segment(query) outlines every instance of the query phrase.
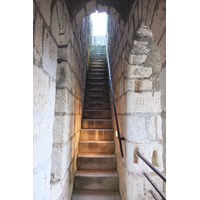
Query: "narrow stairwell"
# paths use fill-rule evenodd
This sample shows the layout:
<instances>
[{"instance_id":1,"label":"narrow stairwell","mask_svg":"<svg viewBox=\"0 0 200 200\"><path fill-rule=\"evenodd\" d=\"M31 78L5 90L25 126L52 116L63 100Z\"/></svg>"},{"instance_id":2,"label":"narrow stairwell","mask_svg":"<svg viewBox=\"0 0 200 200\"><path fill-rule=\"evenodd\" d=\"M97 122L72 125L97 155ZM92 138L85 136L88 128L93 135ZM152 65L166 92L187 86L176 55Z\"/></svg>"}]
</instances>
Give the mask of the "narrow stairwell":
<instances>
[{"instance_id":1,"label":"narrow stairwell","mask_svg":"<svg viewBox=\"0 0 200 200\"><path fill-rule=\"evenodd\" d=\"M86 83L86 89L84 107L81 132L79 144L79 151L77 161L77 172L74 179L74 188L72 200L121 200L119 192L119 181L118 174L116 170L116 162L114 138L114 133L112 127L112 123L110 102L108 84L106 60L105 47L103 46L95 46L91 49L89 68Z\"/></svg>"}]
</instances>

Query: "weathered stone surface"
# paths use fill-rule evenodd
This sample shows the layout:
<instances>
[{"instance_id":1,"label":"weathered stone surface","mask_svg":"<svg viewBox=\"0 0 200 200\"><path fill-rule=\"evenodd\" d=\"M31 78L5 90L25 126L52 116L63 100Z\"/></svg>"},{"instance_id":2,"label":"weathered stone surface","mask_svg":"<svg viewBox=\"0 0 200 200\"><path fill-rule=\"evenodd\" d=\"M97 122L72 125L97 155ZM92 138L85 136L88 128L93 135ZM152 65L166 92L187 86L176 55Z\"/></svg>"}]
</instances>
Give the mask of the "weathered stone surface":
<instances>
[{"instance_id":1,"label":"weathered stone surface","mask_svg":"<svg viewBox=\"0 0 200 200\"><path fill-rule=\"evenodd\" d=\"M145 54L140 54L134 55L136 54L130 54L129 57L129 64L138 65L144 63L146 61L147 55Z\"/></svg>"},{"instance_id":2,"label":"weathered stone surface","mask_svg":"<svg viewBox=\"0 0 200 200\"><path fill-rule=\"evenodd\" d=\"M124 92L129 91L133 91L137 92L151 90L152 88L152 81L148 79L140 80L142 79L126 79L124 83Z\"/></svg>"},{"instance_id":3,"label":"weathered stone surface","mask_svg":"<svg viewBox=\"0 0 200 200\"><path fill-rule=\"evenodd\" d=\"M69 46L62 48L58 48L58 59L60 59L64 61L68 61L70 64L70 44L67 45Z\"/></svg>"},{"instance_id":4,"label":"weathered stone surface","mask_svg":"<svg viewBox=\"0 0 200 200\"><path fill-rule=\"evenodd\" d=\"M111 7L109 10L109 14L118 24L119 22L119 14L115 8Z\"/></svg>"},{"instance_id":5,"label":"weathered stone surface","mask_svg":"<svg viewBox=\"0 0 200 200\"><path fill-rule=\"evenodd\" d=\"M58 45L59 39L59 23L58 19L57 6L55 5L53 9L52 17L51 26L51 31L53 35L56 40L56 41Z\"/></svg>"},{"instance_id":6,"label":"weathered stone surface","mask_svg":"<svg viewBox=\"0 0 200 200\"><path fill-rule=\"evenodd\" d=\"M151 93L153 92L147 92L139 94L140 93L127 92L126 98L127 100L127 113L160 113L161 111L161 103L160 99L161 97L161 93L159 92Z\"/></svg>"},{"instance_id":7,"label":"weathered stone surface","mask_svg":"<svg viewBox=\"0 0 200 200\"><path fill-rule=\"evenodd\" d=\"M164 139L162 137L162 119L160 115L157 117L157 135L158 139L162 139L160 140Z\"/></svg>"},{"instance_id":8,"label":"weathered stone surface","mask_svg":"<svg viewBox=\"0 0 200 200\"><path fill-rule=\"evenodd\" d=\"M69 62L61 62L63 63L58 63L57 74L57 87L61 88L63 87L67 87L71 92L72 86L72 72L70 67L68 63Z\"/></svg>"},{"instance_id":9,"label":"weathered stone surface","mask_svg":"<svg viewBox=\"0 0 200 200\"><path fill-rule=\"evenodd\" d=\"M56 143L62 143L67 142L70 138L70 133L73 132L72 128L73 120L72 122L73 118L72 116L55 116L54 122L53 133L53 142Z\"/></svg>"},{"instance_id":10,"label":"weathered stone surface","mask_svg":"<svg viewBox=\"0 0 200 200\"><path fill-rule=\"evenodd\" d=\"M83 20L81 19L85 18L86 14L85 15L85 10L83 7L83 9L79 11L76 17L76 24L79 25L79 23Z\"/></svg>"},{"instance_id":11,"label":"weathered stone surface","mask_svg":"<svg viewBox=\"0 0 200 200\"><path fill-rule=\"evenodd\" d=\"M55 108L55 112L67 112L68 114L69 110L69 100L70 102L69 97L70 99L69 95L70 95L67 90L56 90L56 101Z\"/></svg>"},{"instance_id":12,"label":"weathered stone surface","mask_svg":"<svg viewBox=\"0 0 200 200\"><path fill-rule=\"evenodd\" d=\"M44 33L43 54L43 68L52 78L56 79L56 75L57 61L57 47L55 43L51 37L47 29L46 28Z\"/></svg>"},{"instance_id":13,"label":"weathered stone surface","mask_svg":"<svg viewBox=\"0 0 200 200\"><path fill-rule=\"evenodd\" d=\"M152 68L150 67L145 67L138 65L127 65L126 69L125 70L125 76L128 78L149 78L152 74Z\"/></svg>"},{"instance_id":14,"label":"weathered stone surface","mask_svg":"<svg viewBox=\"0 0 200 200\"><path fill-rule=\"evenodd\" d=\"M33 69L33 78L34 76L33 83L33 94L34 94L33 98L34 112L42 113L43 112L47 111L48 107L48 95L49 79L48 75L44 73L44 71L36 66L34 66Z\"/></svg>"},{"instance_id":15,"label":"weathered stone surface","mask_svg":"<svg viewBox=\"0 0 200 200\"><path fill-rule=\"evenodd\" d=\"M36 0L36 2L40 10L40 11L42 14L48 26L50 26L50 22L51 10L51 4L52 0Z\"/></svg>"},{"instance_id":16,"label":"weathered stone surface","mask_svg":"<svg viewBox=\"0 0 200 200\"><path fill-rule=\"evenodd\" d=\"M127 129L126 130L126 137L129 141L136 142L143 142L147 140L148 139L147 136L146 127L145 125L146 121L144 117L131 116L127 116L126 119L126 123L125 125Z\"/></svg>"},{"instance_id":17,"label":"weathered stone surface","mask_svg":"<svg viewBox=\"0 0 200 200\"><path fill-rule=\"evenodd\" d=\"M40 169L36 169L37 171L33 176L33 198L34 200L39 199L50 199L50 172L49 174L51 167L51 160L49 159L42 165L41 165Z\"/></svg>"},{"instance_id":18,"label":"weathered stone surface","mask_svg":"<svg viewBox=\"0 0 200 200\"><path fill-rule=\"evenodd\" d=\"M86 10L87 16L88 16L93 13L95 12L96 8L96 0L93 0L89 2L86 6Z\"/></svg>"},{"instance_id":19,"label":"weathered stone surface","mask_svg":"<svg viewBox=\"0 0 200 200\"><path fill-rule=\"evenodd\" d=\"M148 122L148 131L152 138L155 139L157 130L156 129L156 121L157 121L155 116L151 116Z\"/></svg>"},{"instance_id":20,"label":"weathered stone surface","mask_svg":"<svg viewBox=\"0 0 200 200\"><path fill-rule=\"evenodd\" d=\"M42 58L42 36L43 26L43 22L39 14L36 15L36 16L34 32L34 51L33 49L34 57L35 59L40 62Z\"/></svg>"},{"instance_id":21,"label":"weathered stone surface","mask_svg":"<svg viewBox=\"0 0 200 200\"><path fill-rule=\"evenodd\" d=\"M134 40L133 45L133 47L131 51L132 54L138 54L136 53L141 54L147 54L150 50L148 47L148 45L149 43L145 41L140 41Z\"/></svg>"},{"instance_id":22,"label":"weathered stone surface","mask_svg":"<svg viewBox=\"0 0 200 200\"><path fill-rule=\"evenodd\" d=\"M108 6L103 6L99 4L98 5L98 10L99 14L101 12L106 12L107 14L108 10Z\"/></svg>"},{"instance_id":23,"label":"weathered stone surface","mask_svg":"<svg viewBox=\"0 0 200 200\"><path fill-rule=\"evenodd\" d=\"M72 143L69 143L64 146L57 147L53 147L51 158L52 158L51 175L51 181L53 182L57 182L64 177L70 165L72 157L72 153L71 149L72 147Z\"/></svg>"}]
</instances>

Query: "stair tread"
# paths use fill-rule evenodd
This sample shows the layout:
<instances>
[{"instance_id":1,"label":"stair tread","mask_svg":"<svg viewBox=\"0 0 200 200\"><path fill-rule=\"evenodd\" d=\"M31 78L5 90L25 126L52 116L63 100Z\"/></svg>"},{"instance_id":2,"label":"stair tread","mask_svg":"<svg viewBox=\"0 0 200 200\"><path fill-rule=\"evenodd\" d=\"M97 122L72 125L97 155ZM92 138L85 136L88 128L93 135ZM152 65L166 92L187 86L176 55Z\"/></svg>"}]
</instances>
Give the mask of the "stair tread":
<instances>
[{"instance_id":1,"label":"stair tread","mask_svg":"<svg viewBox=\"0 0 200 200\"><path fill-rule=\"evenodd\" d=\"M100 153L96 154L98 153L78 153L78 157L94 158L115 158L116 157L115 154L110 154Z\"/></svg>"},{"instance_id":2,"label":"stair tread","mask_svg":"<svg viewBox=\"0 0 200 200\"><path fill-rule=\"evenodd\" d=\"M99 190L95 191L94 189L94 191L88 190L74 190L73 193L72 200L121 200L119 191L107 191Z\"/></svg>"},{"instance_id":3,"label":"stair tread","mask_svg":"<svg viewBox=\"0 0 200 200\"><path fill-rule=\"evenodd\" d=\"M103 129L93 128L81 128L81 130L93 131L97 130L95 131L113 131L113 129L112 128L108 129L108 128Z\"/></svg>"},{"instance_id":4,"label":"stair tread","mask_svg":"<svg viewBox=\"0 0 200 200\"><path fill-rule=\"evenodd\" d=\"M97 143L101 144L106 143L112 143L110 144L114 143L114 141L104 140L106 141L98 140L79 140L79 143Z\"/></svg>"},{"instance_id":5,"label":"stair tread","mask_svg":"<svg viewBox=\"0 0 200 200\"><path fill-rule=\"evenodd\" d=\"M77 170L76 175L74 176L78 177L76 176L83 177L118 177L118 174L116 170L110 170L106 169L102 170L91 169L93 170L89 169L91 170Z\"/></svg>"}]
</instances>

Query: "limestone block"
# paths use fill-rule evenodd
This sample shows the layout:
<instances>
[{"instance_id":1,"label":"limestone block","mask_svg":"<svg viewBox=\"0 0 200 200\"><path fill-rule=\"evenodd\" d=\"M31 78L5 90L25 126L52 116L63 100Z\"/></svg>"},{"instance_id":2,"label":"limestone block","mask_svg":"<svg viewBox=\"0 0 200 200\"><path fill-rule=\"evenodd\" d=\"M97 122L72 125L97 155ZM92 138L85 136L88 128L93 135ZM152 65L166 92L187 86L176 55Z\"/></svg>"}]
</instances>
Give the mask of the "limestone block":
<instances>
[{"instance_id":1,"label":"limestone block","mask_svg":"<svg viewBox=\"0 0 200 200\"><path fill-rule=\"evenodd\" d=\"M84 9L80 10L76 16L76 24L78 25L83 19L84 17L85 19L86 14L85 13L85 9L83 8Z\"/></svg>"},{"instance_id":2,"label":"limestone block","mask_svg":"<svg viewBox=\"0 0 200 200\"><path fill-rule=\"evenodd\" d=\"M162 110L166 111L166 67L162 68L159 78L161 81L159 82L161 82L160 86L161 92L161 102Z\"/></svg>"},{"instance_id":3,"label":"limestone block","mask_svg":"<svg viewBox=\"0 0 200 200\"><path fill-rule=\"evenodd\" d=\"M70 62L70 42L67 47L62 48L58 48L58 59L60 59L64 61L68 61L69 64Z\"/></svg>"},{"instance_id":4,"label":"limestone block","mask_svg":"<svg viewBox=\"0 0 200 200\"><path fill-rule=\"evenodd\" d=\"M119 112L124 113L126 112L126 100L125 95L123 95L120 100L121 104L121 111Z\"/></svg>"},{"instance_id":5,"label":"limestone block","mask_svg":"<svg viewBox=\"0 0 200 200\"><path fill-rule=\"evenodd\" d=\"M42 38L43 26L43 22L39 14L37 12L34 28L34 50L33 48L34 57L36 60L40 62L42 58Z\"/></svg>"},{"instance_id":6,"label":"limestone block","mask_svg":"<svg viewBox=\"0 0 200 200\"><path fill-rule=\"evenodd\" d=\"M133 91L137 92L150 90L152 89L152 85L153 85L152 81L148 79L140 80L142 79L126 79L124 82L124 92L129 91Z\"/></svg>"},{"instance_id":7,"label":"limestone block","mask_svg":"<svg viewBox=\"0 0 200 200\"><path fill-rule=\"evenodd\" d=\"M127 65L126 69L125 70L125 76L128 78L149 78L152 74L152 68L150 67L145 67L138 65Z\"/></svg>"},{"instance_id":8,"label":"limestone block","mask_svg":"<svg viewBox=\"0 0 200 200\"><path fill-rule=\"evenodd\" d=\"M148 143L138 144L138 148L140 153L150 162L162 172L164 170L163 165L163 158L162 160L163 153L163 149L162 145L157 142L151 142L153 143ZM142 162L143 162L143 170L147 172L152 172L152 170L140 159L137 161Z\"/></svg>"},{"instance_id":9,"label":"limestone block","mask_svg":"<svg viewBox=\"0 0 200 200\"><path fill-rule=\"evenodd\" d=\"M88 16L93 13L95 12L96 8L96 0L93 0L89 2L86 6L86 10L87 16Z\"/></svg>"},{"instance_id":10,"label":"limestone block","mask_svg":"<svg viewBox=\"0 0 200 200\"><path fill-rule=\"evenodd\" d=\"M52 78L56 79L56 75L57 61L57 47L55 43L51 37L47 29L46 28L44 33L43 54L43 68Z\"/></svg>"},{"instance_id":11,"label":"limestone block","mask_svg":"<svg viewBox=\"0 0 200 200\"><path fill-rule=\"evenodd\" d=\"M119 22L119 14L115 8L111 7L110 6L109 13L110 17L112 17L118 24Z\"/></svg>"},{"instance_id":12,"label":"limestone block","mask_svg":"<svg viewBox=\"0 0 200 200\"><path fill-rule=\"evenodd\" d=\"M52 158L51 175L51 181L53 182L57 182L64 177L70 165L72 158L72 149L71 151L72 146L71 141L64 146L53 147L51 158Z\"/></svg>"},{"instance_id":13,"label":"limestone block","mask_svg":"<svg viewBox=\"0 0 200 200\"><path fill-rule=\"evenodd\" d=\"M159 114L158 116L157 119L157 135L158 139L161 139L162 141L162 118Z\"/></svg>"},{"instance_id":14,"label":"limestone block","mask_svg":"<svg viewBox=\"0 0 200 200\"><path fill-rule=\"evenodd\" d=\"M57 87L63 88L61 87L67 87L71 92L72 86L72 72L70 67L68 63L69 62L60 62L62 63L58 63L57 74L57 83L56 81Z\"/></svg>"},{"instance_id":15,"label":"limestone block","mask_svg":"<svg viewBox=\"0 0 200 200\"><path fill-rule=\"evenodd\" d=\"M37 6L38 4L39 9L43 16L48 26L50 26L51 9L51 4L52 0L36 0Z\"/></svg>"},{"instance_id":16,"label":"limestone block","mask_svg":"<svg viewBox=\"0 0 200 200\"><path fill-rule=\"evenodd\" d=\"M126 112L129 113L160 113L161 111L161 101L160 103L161 93L159 92L153 92L155 93L149 92L139 93L129 92L128 90L126 97L127 107Z\"/></svg>"},{"instance_id":17,"label":"limestone block","mask_svg":"<svg viewBox=\"0 0 200 200\"><path fill-rule=\"evenodd\" d=\"M132 200L133 198L137 200L139 200L143 199L144 193L144 178L143 176L141 177L138 176L138 177L131 176L127 171L126 174L126 192L127 190L126 200Z\"/></svg>"},{"instance_id":18,"label":"limestone block","mask_svg":"<svg viewBox=\"0 0 200 200\"><path fill-rule=\"evenodd\" d=\"M134 40L133 45L131 52L133 54L138 54L136 53L143 54L147 54L150 50L148 47L149 42L144 41L140 41Z\"/></svg>"},{"instance_id":19,"label":"limestone block","mask_svg":"<svg viewBox=\"0 0 200 200\"><path fill-rule=\"evenodd\" d=\"M153 35L149 28L146 26L142 25L140 29L138 30L136 34L141 40L146 41L152 41L153 39Z\"/></svg>"},{"instance_id":20,"label":"limestone block","mask_svg":"<svg viewBox=\"0 0 200 200\"><path fill-rule=\"evenodd\" d=\"M62 143L67 142L70 138L70 136L69 136L72 131L72 125L73 121L72 123L73 117L71 116L55 116L53 130L53 142L56 143Z\"/></svg>"},{"instance_id":21,"label":"limestone block","mask_svg":"<svg viewBox=\"0 0 200 200\"><path fill-rule=\"evenodd\" d=\"M35 113L34 112L33 121L33 167L35 167L40 164L45 160L50 157L52 149L52 132L53 122L53 118L50 118L46 113L42 115L38 115Z\"/></svg>"},{"instance_id":22,"label":"limestone block","mask_svg":"<svg viewBox=\"0 0 200 200\"><path fill-rule=\"evenodd\" d=\"M50 199L50 174L51 164L51 160L49 159L41 168L38 172L33 175L33 198L34 200L41 199Z\"/></svg>"},{"instance_id":23,"label":"limestone block","mask_svg":"<svg viewBox=\"0 0 200 200\"><path fill-rule=\"evenodd\" d=\"M97 9L99 13L104 12L106 12L107 14L108 10L108 6L103 6L99 4L98 5L98 9Z\"/></svg>"},{"instance_id":24,"label":"limestone block","mask_svg":"<svg viewBox=\"0 0 200 200\"><path fill-rule=\"evenodd\" d=\"M58 19L57 6L55 5L53 9L52 18L51 27L51 31L53 35L56 40L57 44L59 41L59 23Z\"/></svg>"},{"instance_id":25,"label":"limestone block","mask_svg":"<svg viewBox=\"0 0 200 200\"><path fill-rule=\"evenodd\" d=\"M147 138L146 123L146 119L143 117L131 116L127 116L126 119L126 125L125 123L126 129L126 137L129 141L134 142L143 142L149 138Z\"/></svg>"},{"instance_id":26,"label":"limestone block","mask_svg":"<svg viewBox=\"0 0 200 200\"><path fill-rule=\"evenodd\" d=\"M56 4L58 16L59 30L58 28L59 32L59 36L60 34L64 34L65 32L66 25L65 18L64 8L65 8L62 2L61 1L57 1Z\"/></svg>"},{"instance_id":27,"label":"limestone block","mask_svg":"<svg viewBox=\"0 0 200 200\"><path fill-rule=\"evenodd\" d=\"M124 21L122 20L120 20L120 29L122 33L124 29Z\"/></svg>"},{"instance_id":28,"label":"limestone block","mask_svg":"<svg viewBox=\"0 0 200 200\"><path fill-rule=\"evenodd\" d=\"M61 196L63 189L62 184L59 182L51 182L50 193L50 199L52 200L59 199L60 195Z\"/></svg>"},{"instance_id":29,"label":"limestone block","mask_svg":"<svg viewBox=\"0 0 200 200\"><path fill-rule=\"evenodd\" d=\"M129 61L128 59L129 64L138 65L144 63L146 61L147 55L143 54L137 54L139 55L134 54L130 54L129 57Z\"/></svg>"},{"instance_id":30,"label":"limestone block","mask_svg":"<svg viewBox=\"0 0 200 200\"><path fill-rule=\"evenodd\" d=\"M151 138L155 139L156 135L156 117L155 116L151 116L148 122L148 131L151 137Z\"/></svg>"},{"instance_id":31,"label":"limestone block","mask_svg":"<svg viewBox=\"0 0 200 200\"><path fill-rule=\"evenodd\" d=\"M44 71L36 66L34 66L33 69L33 106L34 104L33 110L34 112L38 112L40 113L44 112L48 110L48 97L49 83L49 79L48 75L44 73Z\"/></svg>"},{"instance_id":32,"label":"limestone block","mask_svg":"<svg viewBox=\"0 0 200 200\"><path fill-rule=\"evenodd\" d=\"M56 99L55 108L55 112L64 112L69 113L69 99L70 99L69 95L70 95L66 89L64 90L56 90Z\"/></svg>"}]
</instances>

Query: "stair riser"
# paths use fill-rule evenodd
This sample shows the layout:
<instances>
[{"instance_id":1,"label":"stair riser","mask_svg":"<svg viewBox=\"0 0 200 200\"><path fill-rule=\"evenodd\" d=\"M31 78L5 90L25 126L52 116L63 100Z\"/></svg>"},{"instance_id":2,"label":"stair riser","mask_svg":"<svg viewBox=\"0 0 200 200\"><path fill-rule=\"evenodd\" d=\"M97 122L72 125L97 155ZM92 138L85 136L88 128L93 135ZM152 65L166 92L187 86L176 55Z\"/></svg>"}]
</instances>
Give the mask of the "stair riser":
<instances>
[{"instance_id":1,"label":"stair riser","mask_svg":"<svg viewBox=\"0 0 200 200\"><path fill-rule=\"evenodd\" d=\"M105 121L101 120L103 121L92 120L88 121L90 120L82 120L82 128L93 129L99 129L97 128L102 129L108 129L112 128L112 122L111 120Z\"/></svg>"},{"instance_id":2,"label":"stair riser","mask_svg":"<svg viewBox=\"0 0 200 200\"><path fill-rule=\"evenodd\" d=\"M106 84L109 82L105 79L88 79L86 80L87 84L92 84L95 83L93 84L98 83L102 84Z\"/></svg>"},{"instance_id":3,"label":"stair riser","mask_svg":"<svg viewBox=\"0 0 200 200\"><path fill-rule=\"evenodd\" d=\"M105 96L98 96L100 97L96 96L98 97L94 96L96 97L92 96L86 96L85 98L85 102L109 102L109 97L107 96L103 97Z\"/></svg>"},{"instance_id":4,"label":"stair riser","mask_svg":"<svg viewBox=\"0 0 200 200\"><path fill-rule=\"evenodd\" d=\"M100 85L94 84L86 84L86 89L108 89L108 84L98 84Z\"/></svg>"},{"instance_id":5,"label":"stair riser","mask_svg":"<svg viewBox=\"0 0 200 200\"><path fill-rule=\"evenodd\" d=\"M88 119L111 119L111 111L107 110L101 111L90 111L84 110L83 114L83 118Z\"/></svg>"},{"instance_id":6,"label":"stair riser","mask_svg":"<svg viewBox=\"0 0 200 200\"><path fill-rule=\"evenodd\" d=\"M88 190L118 190L119 188L119 182L118 177L76 177L75 175L74 183L75 189Z\"/></svg>"},{"instance_id":7,"label":"stair riser","mask_svg":"<svg viewBox=\"0 0 200 200\"><path fill-rule=\"evenodd\" d=\"M85 102L84 105L84 109L99 110L109 110L110 108L110 102L99 103L97 102L98 103L91 102L93 103Z\"/></svg>"},{"instance_id":8,"label":"stair riser","mask_svg":"<svg viewBox=\"0 0 200 200\"><path fill-rule=\"evenodd\" d=\"M90 60L89 65L104 65L105 67L106 63L105 61L91 61Z\"/></svg>"},{"instance_id":9,"label":"stair riser","mask_svg":"<svg viewBox=\"0 0 200 200\"><path fill-rule=\"evenodd\" d=\"M105 73L106 75L107 71L107 68L105 67L97 67L99 68L90 66L88 73Z\"/></svg>"},{"instance_id":10,"label":"stair riser","mask_svg":"<svg viewBox=\"0 0 200 200\"><path fill-rule=\"evenodd\" d=\"M85 92L86 96L89 95L98 95L96 94L105 95L109 95L109 91L107 90L86 90Z\"/></svg>"},{"instance_id":11,"label":"stair riser","mask_svg":"<svg viewBox=\"0 0 200 200\"><path fill-rule=\"evenodd\" d=\"M103 79L107 79L107 75L100 75L96 74L98 75L94 74L89 74L88 76L87 74L87 79L98 79L96 80L101 79L99 80ZM107 80L106 81L107 83Z\"/></svg>"},{"instance_id":12,"label":"stair riser","mask_svg":"<svg viewBox=\"0 0 200 200\"><path fill-rule=\"evenodd\" d=\"M95 158L82 157L78 157L77 160L77 166L78 170L88 170L97 169L101 170L108 169L114 170L116 168L115 164L116 162L116 158L114 157Z\"/></svg>"},{"instance_id":13,"label":"stair riser","mask_svg":"<svg viewBox=\"0 0 200 200\"><path fill-rule=\"evenodd\" d=\"M82 129L81 132L80 136L80 140L92 140L107 141L113 141L114 139L114 135L113 130L110 131L106 130L108 131L101 130L103 131L99 130L88 130Z\"/></svg>"},{"instance_id":14,"label":"stair riser","mask_svg":"<svg viewBox=\"0 0 200 200\"><path fill-rule=\"evenodd\" d=\"M82 153L114 153L114 149L115 149L114 143L107 143L109 142L101 143L97 143L99 142L94 143L90 143L84 142L83 144L80 140L79 145L79 152Z\"/></svg>"}]
</instances>

